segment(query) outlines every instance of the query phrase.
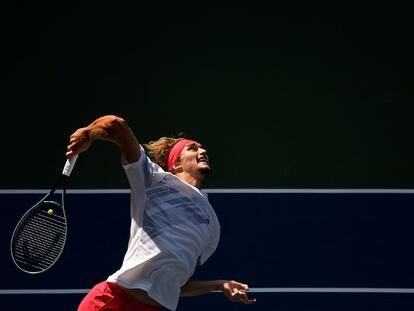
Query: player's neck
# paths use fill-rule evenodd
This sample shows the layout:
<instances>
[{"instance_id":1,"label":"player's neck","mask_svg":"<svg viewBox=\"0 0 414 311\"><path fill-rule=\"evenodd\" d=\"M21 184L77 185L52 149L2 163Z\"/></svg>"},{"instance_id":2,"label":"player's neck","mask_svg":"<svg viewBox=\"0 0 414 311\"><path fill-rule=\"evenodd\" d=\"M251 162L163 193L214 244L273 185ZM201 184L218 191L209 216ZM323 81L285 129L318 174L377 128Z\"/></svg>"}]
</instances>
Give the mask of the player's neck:
<instances>
[{"instance_id":1,"label":"player's neck","mask_svg":"<svg viewBox=\"0 0 414 311\"><path fill-rule=\"evenodd\" d=\"M204 174L199 173L195 176L194 174L191 174L184 172L180 173L177 173L176 176L181 180L201 190L204 179Z\"/></svg>"}]
</instances>

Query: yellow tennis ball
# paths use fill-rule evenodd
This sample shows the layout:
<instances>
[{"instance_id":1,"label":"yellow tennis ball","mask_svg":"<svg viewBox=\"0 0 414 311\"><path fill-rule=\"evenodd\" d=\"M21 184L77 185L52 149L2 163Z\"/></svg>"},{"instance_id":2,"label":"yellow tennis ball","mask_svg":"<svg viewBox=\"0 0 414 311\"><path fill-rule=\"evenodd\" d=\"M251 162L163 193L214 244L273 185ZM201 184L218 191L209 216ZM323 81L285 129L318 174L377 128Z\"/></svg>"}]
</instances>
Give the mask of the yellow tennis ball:
<instances>
[{"instance_id":1,"label":"yellow tennis ball","mask_svg":"<svg viewBox=\"0 0 414 311\"><path fill-rule=\"evenodd\" d=\"M53 213L53 209L49 209L47 213L50 215L54 214Z\"/></svg>"}]
</instances>

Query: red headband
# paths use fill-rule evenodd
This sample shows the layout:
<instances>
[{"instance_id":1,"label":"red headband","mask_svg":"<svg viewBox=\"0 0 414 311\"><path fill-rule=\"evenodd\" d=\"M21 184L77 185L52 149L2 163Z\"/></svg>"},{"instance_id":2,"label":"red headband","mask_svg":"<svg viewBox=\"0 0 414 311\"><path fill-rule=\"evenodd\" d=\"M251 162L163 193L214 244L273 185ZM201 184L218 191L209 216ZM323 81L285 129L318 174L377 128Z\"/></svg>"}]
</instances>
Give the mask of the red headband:
<instances>
[{"instance_id":1,"label":"red headband","mask_svg":"<svg viewBox=\"0 0 414 311\"><path fill-rule=\"evenodd\" d=\"M198 143L194 141L187 139L180 139L172 148L169 154L168 159L167 170L170 172L177 158L180 154L184 147L188 144L193 143Z\"/></svg>"}]
</instances>

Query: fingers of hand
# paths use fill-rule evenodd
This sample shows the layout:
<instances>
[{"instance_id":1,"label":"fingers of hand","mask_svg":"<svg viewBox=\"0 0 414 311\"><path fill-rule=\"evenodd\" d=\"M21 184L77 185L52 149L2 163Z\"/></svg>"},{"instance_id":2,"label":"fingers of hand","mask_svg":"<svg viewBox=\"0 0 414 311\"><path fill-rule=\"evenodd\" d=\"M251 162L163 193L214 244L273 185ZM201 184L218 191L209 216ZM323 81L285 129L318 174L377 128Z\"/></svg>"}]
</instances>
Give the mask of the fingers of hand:
<instances>
[{"instance_id":1,"label":"fingers of hand","mask_svg":"<svg viewBox=\"0 0 414 311\"><path fill-rule=\"evenodd\" d=\"M249 299L246 292L244 291L239 291L239 301L245 304L251 304L255 302L257 300L255 299Z\"/></svg>"},{"instance_id":2,"label":"fingers of hand","mask_svg":"<svg viewBox=\"0 0 414 311\"><path fill-rule=\"evenodd\" d=\"M73 154L76 150L76 143L71 141L69 145L67 146L67 150L66 155L69 156Z\"/></svg>"},{"instance_id":3,"label":"fingers of hand","mask_svg":"<svg viewBox=\"0 0 414 311\"><path fill-rule=\"evenodd\" d=\"M240 302L246 304L251 304L257 301L255 300L257 299L249 299L247 295L247 293L249 290L249 286L246 284L240 283L235 281L231 281L227 283L227 290L228 290L226 295L231 301L236 302Z\"/></svg>"},{"instance_id":4,"label":"fingers of hand","mask_svg":"<svg viewBox=\"0 0 414 311\"><path fill-rule=\"evenodd\" d=\"M91 144L91 141L89 140L89 136L85 134L86 132L82 130L84 129L80 129L74 133L70 136L69 145L68 143L66 155L71 156L75 154L78 154L87 150Z\"/></svg>"},{"instance_id":5,"label":"fingers of hand","mask_svg":"<svg viewBox=\"0 0 414 311\"><path fill-rule=\"evenodd\" d=\"M237 302L241 302L245 304L251 304L255 302L257 300L255 299L249 299L245 290L243 289L241 289L233 288L231 295L231 300ZM246 290L248 290L247 288Z\"/></svg>"}]
</instances>

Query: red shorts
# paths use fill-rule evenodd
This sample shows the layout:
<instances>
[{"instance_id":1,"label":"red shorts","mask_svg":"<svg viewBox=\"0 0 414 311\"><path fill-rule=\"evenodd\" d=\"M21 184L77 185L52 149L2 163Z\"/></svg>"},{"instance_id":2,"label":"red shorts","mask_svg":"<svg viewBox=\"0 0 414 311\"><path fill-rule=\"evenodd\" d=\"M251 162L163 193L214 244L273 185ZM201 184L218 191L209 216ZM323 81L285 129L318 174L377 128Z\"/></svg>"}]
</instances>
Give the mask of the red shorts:
<instances>
[{"instance_id":1,"label":"red shorts","mask_svg":"<svg viewBox=\"0 0 414 311\"><path fill-rule=\"evenodd\" d=\"M141 302L128 293L120 286L115 283L104 281L94 286L81 302L78 308L78 311L97 311L101 310L114 311L159 311L163 308L148 305Z\"/></svg>"}]
</instances>

